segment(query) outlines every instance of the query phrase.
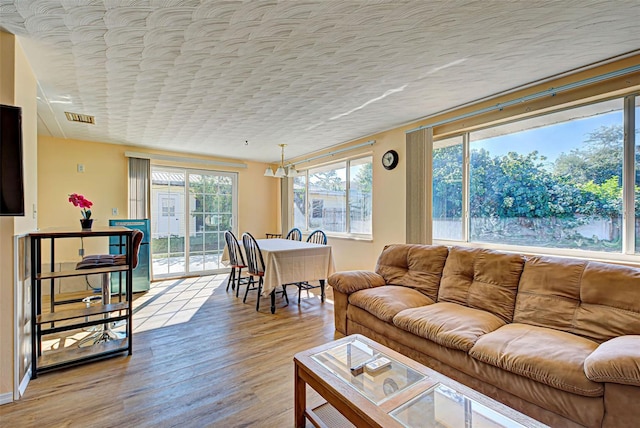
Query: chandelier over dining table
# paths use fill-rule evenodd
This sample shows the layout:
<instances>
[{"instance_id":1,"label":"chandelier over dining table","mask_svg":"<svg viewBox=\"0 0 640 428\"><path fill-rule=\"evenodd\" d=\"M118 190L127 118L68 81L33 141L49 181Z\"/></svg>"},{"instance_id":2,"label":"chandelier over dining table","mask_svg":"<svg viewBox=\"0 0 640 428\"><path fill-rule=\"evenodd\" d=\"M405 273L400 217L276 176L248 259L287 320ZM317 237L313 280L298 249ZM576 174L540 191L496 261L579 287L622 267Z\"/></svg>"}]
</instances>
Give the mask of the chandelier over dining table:
<instances>
[{"instance_id":1,"label":"chandelier over dining table","mask_svg":"<svg viewBox=\"0 0 640 428\"><path fill-rule=\"evenodd\" d=\"M298 172L294 168L292 164L285 168L284 161L284 149L288 144L279 144L281 151L281 162L275 172L273 171L271 167L267 167L265 171L264 176L269 177L281 178L288 177L294 177L298 175Z\"/></svg>"}]
</instances>

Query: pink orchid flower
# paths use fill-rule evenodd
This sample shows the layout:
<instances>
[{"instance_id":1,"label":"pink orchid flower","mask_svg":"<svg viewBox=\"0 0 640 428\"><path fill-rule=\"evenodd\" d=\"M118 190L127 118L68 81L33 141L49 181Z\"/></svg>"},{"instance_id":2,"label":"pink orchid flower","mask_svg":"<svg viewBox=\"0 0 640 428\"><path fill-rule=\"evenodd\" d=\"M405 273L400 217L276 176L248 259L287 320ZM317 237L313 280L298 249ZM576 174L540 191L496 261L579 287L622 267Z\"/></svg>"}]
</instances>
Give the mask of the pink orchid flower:
<instances>
[{"instance_id":1,"label":"pink orchid flower","mask_svg":"<svg viewBox=\"0 0 640 428\"><path fill-rule=\"evenodd\" d=\"M87 199L82 195L76 193L72 193L74 194L70 194L68 199L74 206L82 208L81 213L84 219L88 219L91 217L91 213L90 209L93 203Z\"/></svg>"}]
</instances>

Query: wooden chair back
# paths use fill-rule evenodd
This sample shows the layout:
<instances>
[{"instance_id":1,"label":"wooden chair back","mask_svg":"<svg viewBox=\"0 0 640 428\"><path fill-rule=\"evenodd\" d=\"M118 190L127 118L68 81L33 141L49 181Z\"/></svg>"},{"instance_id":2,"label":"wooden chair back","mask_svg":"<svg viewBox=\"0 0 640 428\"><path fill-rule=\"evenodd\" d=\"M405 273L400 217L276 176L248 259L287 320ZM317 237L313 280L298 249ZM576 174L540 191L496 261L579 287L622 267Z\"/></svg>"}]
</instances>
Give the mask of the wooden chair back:
<instances>
[{"instance_id":1,"label":"wooden chair back","mask_svg":"<svg viewBox=\"0 0 640 428\"><path fill-rule=\"evenodd\" d=\"M238 242L234 234L230 231L225 231L225 238L229 255L229 259L231 267L242 268L246 267L243 255Z\"/></svg>"},{"instance_id":2,"label":"wooden chair back","mask_svg":"<svg viewBox=\"0 0 640 428\"><path fill-rule=\"evenodd\" d=\"M321 230L315 230L308 236L307 241L307 242L325 245L327 244L327 238L325 233Z\"/></svg>"},{"instance_id":3,"label":"wooden chair back","mask_svg":"<svg viewBox=\"0 0 640 428\"><path fill-rule=\"evenodd\" d=\"M300 241L302 240L302 234L299 228L292 228L288 233L286 237L286 239Z\"/></svg>"},{"instance_id":4,"label":"wooden chair back","mask_svg":"<svg viewBox=\"0 0 640 428\"><path fill-rule=\"evenodd\" d=\"M242 236L243 245L245 249L246 260L247 262L247 267L250 275L257 276L263 276L265 271L264 262L262 254L260 249L256 241L253 236L249 232L245 232Z\"/></svg>"}]
</instances>

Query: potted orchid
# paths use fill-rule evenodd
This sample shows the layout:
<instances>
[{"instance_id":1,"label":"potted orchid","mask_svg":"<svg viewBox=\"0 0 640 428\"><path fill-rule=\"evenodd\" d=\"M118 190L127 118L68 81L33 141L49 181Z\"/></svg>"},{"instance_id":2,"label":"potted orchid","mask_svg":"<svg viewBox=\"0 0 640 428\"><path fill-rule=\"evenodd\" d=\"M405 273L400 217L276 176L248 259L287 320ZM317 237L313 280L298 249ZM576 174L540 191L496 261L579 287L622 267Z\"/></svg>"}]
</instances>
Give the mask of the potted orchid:
<instances>
[{"instance_id":1,"label":"potted orchid","mask_svg":"<svg viewBox=\"0 0 640 428\"><path fill-rule=\"evenodd\" d=\"M91 229L93 219L90 218L92 213L90 209L93 203L87 199L82 195L74 193L69 195L69 200L75 207L79 207L83 210L81 210L82 219L80 219L81 224L83 229Z\"/></svg>"}]
</instances>

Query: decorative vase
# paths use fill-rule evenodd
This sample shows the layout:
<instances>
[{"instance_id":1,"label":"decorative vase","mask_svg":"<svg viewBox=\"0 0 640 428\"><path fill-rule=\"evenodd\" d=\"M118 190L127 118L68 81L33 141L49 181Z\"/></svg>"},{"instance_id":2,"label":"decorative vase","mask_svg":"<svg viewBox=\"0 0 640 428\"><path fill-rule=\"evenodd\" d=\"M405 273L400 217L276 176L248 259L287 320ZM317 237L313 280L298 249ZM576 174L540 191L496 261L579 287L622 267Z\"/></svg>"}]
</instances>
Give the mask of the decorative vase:
<instances>
[{"instance_id":1,"label":"decorative vase","mask_svg":"<svg viewBox=\"0 0 640 428\"><path fill-rule=\"evenodd\" d=\"M83 230L90 230L92 227L93 219L80 219L81 226Z\"/></svg>"}]
</instances>

